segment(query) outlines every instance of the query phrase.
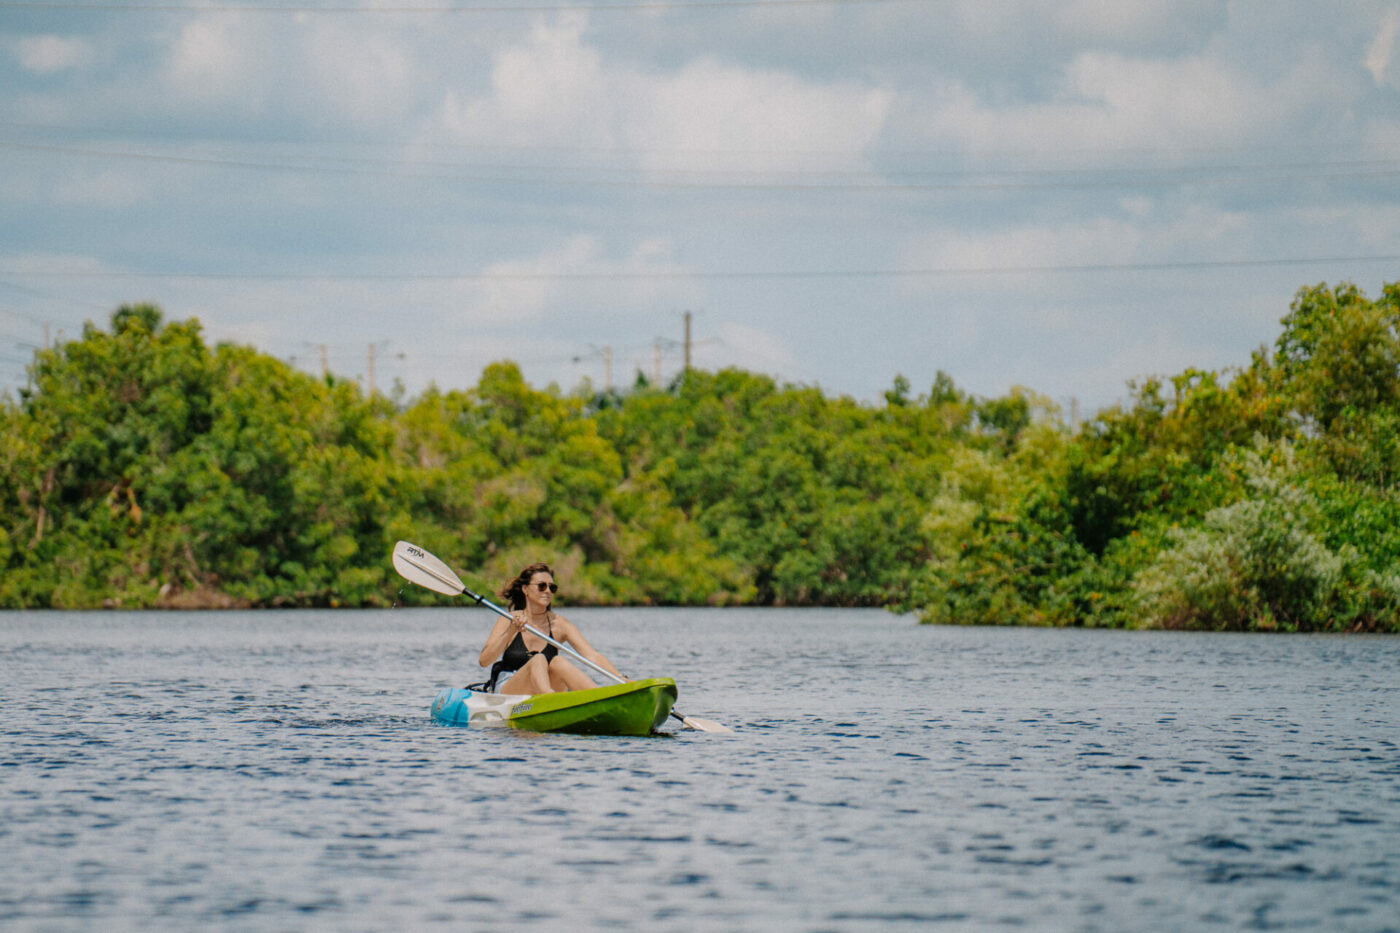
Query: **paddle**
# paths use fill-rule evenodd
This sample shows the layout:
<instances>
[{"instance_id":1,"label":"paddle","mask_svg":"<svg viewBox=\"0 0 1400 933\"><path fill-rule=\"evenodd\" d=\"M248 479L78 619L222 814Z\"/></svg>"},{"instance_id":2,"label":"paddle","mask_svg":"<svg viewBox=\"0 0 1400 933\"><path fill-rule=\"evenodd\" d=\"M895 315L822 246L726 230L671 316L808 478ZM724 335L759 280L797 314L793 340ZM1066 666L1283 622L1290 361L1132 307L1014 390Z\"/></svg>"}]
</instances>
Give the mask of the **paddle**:
<instances>
[{"instance_id":1,"label":"paddle","mask_svg":"<svg viewBox=\"0 0 1400 933\"><path fill-rule=\"evenodd\" d=\"M397 572L407 580L439 593L454 596L465 594L481 605L508 619L512 618L511 614L480 595L470 591L444 562L422 548L405 541L398 541L393 552L393 564ZM527 623L523 627L546 642L567 653L594 671L617 683L626 683L622 679L583 656L570 647L555 640ZM709 720L683 716L674 710L669 714L689 728L700 731L717 733L732 732L729 728Z\"/></svg>"}]
</instances>

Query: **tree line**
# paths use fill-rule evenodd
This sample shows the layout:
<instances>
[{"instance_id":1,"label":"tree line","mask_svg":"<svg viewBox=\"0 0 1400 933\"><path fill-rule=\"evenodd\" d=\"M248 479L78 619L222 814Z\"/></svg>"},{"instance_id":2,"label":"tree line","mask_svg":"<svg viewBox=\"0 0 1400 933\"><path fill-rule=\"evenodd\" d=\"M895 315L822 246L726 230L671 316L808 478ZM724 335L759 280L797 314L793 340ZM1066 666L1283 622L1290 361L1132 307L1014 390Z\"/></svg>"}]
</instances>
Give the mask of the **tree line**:
<instances>
[{"instance_id":1,"label":"tree line","mask_svg":"<svg viewBox=\"0 0 1400 933\"><path fill-rule=\"evenodd\" d=\"M88 323L80 337L34 355L28 389L0 401L0 607L376 606L433 603L440 597L403 585L388 563L394 541L412 539L455 565L471 587L488 593L528 561L552 562L567 604L884 606L942 623L1320 631L1400 631L1400 284L1373 301L1349 283L1299 290L1274 343L1234 370L1187 372L1130 386L1130 400L1073 427L1049 401L1019 388L1000 398L971 397L942 372L924 393L899 376L878 405L740 370L689 371L665 386L639 382L623 392L530 387L512 362L489 365L472 389L430 389L414 399L364 394L353 381L314 377L244 345L205 343L198 320L168 322L154 305L122 306L105 330Z\"/></svg>"}]
</instances>

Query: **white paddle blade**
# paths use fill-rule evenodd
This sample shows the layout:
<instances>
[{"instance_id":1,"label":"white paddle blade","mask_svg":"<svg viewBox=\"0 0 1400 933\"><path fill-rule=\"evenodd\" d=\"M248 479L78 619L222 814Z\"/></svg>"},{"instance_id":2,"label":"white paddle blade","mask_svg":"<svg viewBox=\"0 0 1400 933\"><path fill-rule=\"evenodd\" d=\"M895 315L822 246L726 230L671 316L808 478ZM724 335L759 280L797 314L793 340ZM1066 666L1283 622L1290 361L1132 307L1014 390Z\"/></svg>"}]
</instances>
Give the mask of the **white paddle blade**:
<instances>
[{"instance_id":1,"label":"white paddle blade","mask_svg":"<svg viewBox=\"0 0 1400 933\"><path fill-rule=\"evenodd\" d=\"M689 728L694 730L712 733L730 733L734 730L712 721L696 717L679 716L681 722Z\"/></svg>"},{"instance_id":2,"label":"white paddle blade","mask_svg":"<svg viewBox=\"0 0 1400 933\"><path fill-rule=\"evenodd\" d=\"M418 546L405 541L398 541L393 550L393 566L400 575L411 582L445 595L460 595L466 588L452 569L435 556Z\"/></svg>"}]
</instances>

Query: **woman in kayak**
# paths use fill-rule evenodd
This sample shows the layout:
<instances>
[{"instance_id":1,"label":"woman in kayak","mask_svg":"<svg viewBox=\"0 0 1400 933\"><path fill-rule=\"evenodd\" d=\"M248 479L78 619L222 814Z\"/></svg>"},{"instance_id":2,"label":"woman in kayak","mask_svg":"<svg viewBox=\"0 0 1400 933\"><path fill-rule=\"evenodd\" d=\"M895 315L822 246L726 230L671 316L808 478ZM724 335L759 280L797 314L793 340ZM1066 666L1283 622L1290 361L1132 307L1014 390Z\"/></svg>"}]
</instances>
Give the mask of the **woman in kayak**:
<instances>
[{"instance_id":1,"label":"woman in kayak","mask_svg":"<svg viewBox=\"0 0 1400 933\"><path fill-rule=\"evenodd\" d=\"M498 618L482 650L479 661L482 667L494 664L493 681L499 672L514 672L498 692L506 694L536 694L593 688L596 684L568 658L560 656L557 648L525 630L526 623L609 671L621 680L625 679L608 660L584 639L574 624L551 611L552 599L557 589L551 568L546 563L535 563L528 566L500 592L512 611L512 619Z\"/></svg>"}]
</instances>

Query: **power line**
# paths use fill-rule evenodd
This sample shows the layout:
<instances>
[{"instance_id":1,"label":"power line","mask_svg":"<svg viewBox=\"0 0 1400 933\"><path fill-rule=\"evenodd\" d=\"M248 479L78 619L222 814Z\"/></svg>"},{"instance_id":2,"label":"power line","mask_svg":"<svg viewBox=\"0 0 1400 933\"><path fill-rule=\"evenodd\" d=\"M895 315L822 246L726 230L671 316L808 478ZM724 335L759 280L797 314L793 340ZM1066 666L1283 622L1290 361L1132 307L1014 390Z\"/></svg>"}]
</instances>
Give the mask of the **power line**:
<instances>
[{"instance_id":1,"label":"power line","mask_svg":"<svg viewBox=\"0 0 1400 933\"><path fill-rule=\"evenodd\" d=\"M470 5L338 6L243 4L202 5L169 3L116 3L74 2L70 0L43 0L39 2L20 2L16 0L2 0L0 8L40 11L53 10L120 12L301 14L373 14L380 15L537 13L579 10L593 12L649 12L661 10L718 10L755 7L782 8L861 6L899 2L926 2L926 0L643 0L636 2L527 3L502 5Z\"/></svg>"},{"instance_id":2,"label":"power line","mask_svg":"<svg viewBox=\"0 0 1400 933\"><path fill-rule=\"evenodd\" d=\"M48 322L36 316L22 312L6 306L0 305L0 315L5 315L9 317L27 322L36 326L45 326Z\"/></svg>"},{"instance_id":3,"label":"power line","mask_svg":"<svg viewBox=\"0 0 1400 933\"><path fill-rule=\"evenodd\" d=\"M852 181L742 181L639 178L630 179L533 177L516 174L489 174L503 171L498 167L475 169L461 165L462 171L442 172L437 169L453 167L450 163L376 160L322 160L320 164L157 153L0 141L0 147L13 150L141 162L327 175L366 175L428 180L451 180L477 184L648 189L748 190L769 191L925 192L1051 190L1086 190L1112 188L1155 188L1199 185L1291 183L1304 180L1393 178L1400 175L1396 160L1322 162L1268 167L1254 174L1249 167L1194 167L1159 169L1099 169L1119 173L1139 172L1137 177L1100 178L1064 177L1085 174L1084 170L1029 170L962 173L970 175L1014 180L928 182ZM782 175L834 177L839 173L786 172ZM697 170L669 170L663 174L698 175ZM1150 177L1172 172L1184 177ZM563 171L546 167L531 167L536 171ZM918 173L900 172L893 177L908 177ZM749 169L755 174L773 174L759 169ZM1055 177L1034 179L1032 175Z\"/></svg>"},{"instance_id":4,"label":"power line","mask_svg":"<svg viewBox=\"0 0 1400 933\"><path fill-rule=\"evenodd\" d=\"M37 298L103 311L110 310L105 304L68 297L54 295L13 282L0 280L0 289L7 289L30 295ZM36 324L42 325L50 322L9 308L5 310L18 317L25 318Z\"/></svg>"},{"instance_id":5,"label":"power line","mask_svg":"<svg viewBox=\"0 0 1400 933\"><path fill-rule=\"evenodd\" d=\"M1051 265L940 267L897 269L750 270L726 271L587 272L399 273L262 273L99 271L86 270L36 269L4 271L5 276L25 278L220 281L359 282L621 281L674 280L855 279L903 278L1083 273L1138 272L1400 262L1400 254L1362 256L1298 257L1225 260L1192 260L1161 262L1064 264Z\"/></svg>"},{"instance_id":6,"label":"power line","mask_svg":"<svg viewBox=\"0 0 1400 933\"><path fill-rule=\"evenodd\" d=\"M719 157L748 156L865 157L875 159L922 159L964 157L984 159L996 157L1029 158L1071 157L1081 164L1086 157L1113 155L1148 155L1158 158L1196 154L1233 155L1262 154L1276 159L1281 153L1335 152L1335 144L1305 144L1290 139L1239 145L1159 146L1046 146L1024 147L873 148L681 147L498 144L479 142L457 144L414 142L413 149L517 155L546 153L574 158L579 156L660 155ZM0 119L0 129L47 133L102 134L114 137L209 142L248 141L243 137L213 135L205 128L180 131L167 126L156 132L147 127L135 135L131 123L69 125ZM356 140L291 138L259 139L258 144L332 146L338 151L353 148L401 150L403 143L368 143ZM1394 158L1354 161L1312 161L1302 165L1354 165L1394 163ZM1234 166L1241 171L1254 167L1299 167L1294 162L1266 166ZM1007 174L988 169L980 174ZM1145 168L1140 170L1172 170L1171 165L1158 169ZM1185 165L1185 169L1210 167Z\"/></svg>"}]
</instances>

